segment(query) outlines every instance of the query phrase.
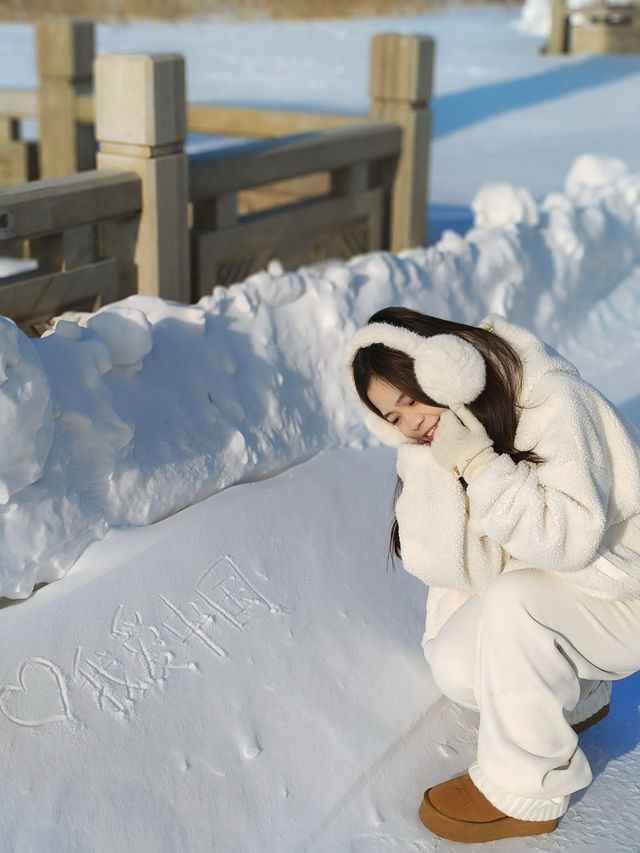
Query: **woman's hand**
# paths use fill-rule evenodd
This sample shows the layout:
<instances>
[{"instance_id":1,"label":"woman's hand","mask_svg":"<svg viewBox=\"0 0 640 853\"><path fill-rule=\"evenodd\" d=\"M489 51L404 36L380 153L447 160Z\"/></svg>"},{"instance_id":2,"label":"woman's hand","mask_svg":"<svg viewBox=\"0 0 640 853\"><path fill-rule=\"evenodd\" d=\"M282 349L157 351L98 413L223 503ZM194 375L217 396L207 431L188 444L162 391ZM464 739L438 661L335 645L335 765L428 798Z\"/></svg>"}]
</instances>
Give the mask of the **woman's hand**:
<instances>
[{"instance_id":1,"label":"woman's hand","mask_svg":"<svg viewBox=\"0 0 640 853\"><path fill-rule=\"evenodd\" d=\"M493 449L493 442L480 421L463 404L458 404L442 414L431 445L431 451L434 459L441 467L453 471L470 483L488 463L492 461L497 455Z\"/></svg>"}]
</instances>

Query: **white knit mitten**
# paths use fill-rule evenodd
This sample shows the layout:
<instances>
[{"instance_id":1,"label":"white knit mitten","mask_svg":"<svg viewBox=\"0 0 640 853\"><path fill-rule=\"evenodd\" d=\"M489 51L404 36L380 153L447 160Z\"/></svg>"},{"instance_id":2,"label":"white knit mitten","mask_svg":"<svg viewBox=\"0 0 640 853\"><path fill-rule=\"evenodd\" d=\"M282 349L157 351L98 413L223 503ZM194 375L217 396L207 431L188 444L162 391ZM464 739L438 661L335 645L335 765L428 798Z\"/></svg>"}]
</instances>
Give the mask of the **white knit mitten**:
<instances>
[{"instance_id":1,"label":"white knit mitten","mask_svg":"<svg viewBox=\"0 0 640 853\"><path fill-rule=\"evenodd\" d=\"M458 404L442 414L431 445L431 451L436 462L447 470L453 471L470 483L497 455L493 449L493 442L480 421L464 405Z\"/></svg>"}]
</instances>

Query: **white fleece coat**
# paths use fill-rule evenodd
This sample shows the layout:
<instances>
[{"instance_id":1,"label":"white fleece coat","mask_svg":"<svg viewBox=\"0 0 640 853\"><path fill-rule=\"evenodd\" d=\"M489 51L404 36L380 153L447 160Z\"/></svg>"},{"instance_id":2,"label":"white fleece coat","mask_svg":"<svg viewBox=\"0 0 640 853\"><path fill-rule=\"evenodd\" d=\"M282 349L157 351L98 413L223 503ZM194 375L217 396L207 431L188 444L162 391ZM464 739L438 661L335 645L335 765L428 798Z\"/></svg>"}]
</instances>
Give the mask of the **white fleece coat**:
<instances>
[{"instance_id":1,"label":"white fleece coat","mask_svg":"<svg viewBox=\"0 0 640 853\"><path fill-rule=\"evenodd\" d=\"M498 455L470 483L465 494L455 476L438 467L426 446L400 446L397 469L404 488L396 507L404 567L430 586L425 640L432 638L449 615L473 593L481 592L489 580L499 573L531 567L560 575L565 582L598 597L613 600L640 599L640 434L603 396L582 379L571 364L529 332L493 314L480 324L504 338L518 352L523 364L522 409L515 438L516 449L533 451L545 460L540 463L514 462L506 455Z\"/></svg>"}]
</instances>

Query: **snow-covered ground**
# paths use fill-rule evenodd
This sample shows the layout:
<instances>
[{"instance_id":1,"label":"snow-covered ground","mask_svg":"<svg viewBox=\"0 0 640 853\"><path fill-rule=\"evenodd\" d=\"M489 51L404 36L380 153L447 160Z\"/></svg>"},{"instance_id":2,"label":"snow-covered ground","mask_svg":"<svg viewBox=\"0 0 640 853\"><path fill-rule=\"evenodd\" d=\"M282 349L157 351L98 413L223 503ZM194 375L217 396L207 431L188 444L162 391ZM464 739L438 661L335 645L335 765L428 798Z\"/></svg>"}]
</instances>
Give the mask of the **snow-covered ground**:
<instances>
[{"instance_id":1,"label":"snow-covered ground","mask_svg":"<svg viewBox=\"0 0 640 853\"><path fill-rule=\"evenodd\" d=\"M475 719L439 697L419 648L427 590L409 575L386 571L386 541L394 479L392 452L372 446L347 385L343 364L346 341L374 310L391 303L474 323L492 310L534 330L564 353L640 426L637 368L640 345L640 107L637 97L640 57L540 57L540 39L518 33L514 10L478 9L408 19L282 24L219 21L98 27L100 50L182 50L187 55L191 98L350 109L365 108L367 39L381 29L432 32L438 40L432 204L440 222L475 215L475 226L465 237L448 230L436 245L395 256L377 254L285 274L277 265L190 307L137 296L31 342L0 322L0 537L0 594L25 597L37 582L60 579L1 611L0 732L4 743L0 850L45 853L174 851L358 853L451 850L455 847L426 833L415 814L424 787L461 772L474 754ZM611 716L581 738L596 777L551 836L489 844L503 851L638 851L640 676L615 684ZM33 85L28 29L2 24L2 86Z\"/></svg>"}]
</instances>

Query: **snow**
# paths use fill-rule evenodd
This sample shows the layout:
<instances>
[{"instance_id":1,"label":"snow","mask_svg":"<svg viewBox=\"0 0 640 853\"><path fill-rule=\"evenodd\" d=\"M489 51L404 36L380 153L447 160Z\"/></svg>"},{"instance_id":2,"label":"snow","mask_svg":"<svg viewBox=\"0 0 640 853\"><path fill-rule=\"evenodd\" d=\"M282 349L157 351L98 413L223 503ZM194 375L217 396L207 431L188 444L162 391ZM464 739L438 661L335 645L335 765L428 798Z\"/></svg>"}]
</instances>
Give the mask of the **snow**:
<instances>
[{"instance_id":1,"label":"snow","mask_svg":"<svg viewBox=\"0 0 640 853\"><path fill-rule=\"evenodd\" d=\"M476 719L439 696L420 651L426 589L407 573L386 571L386 554L395 458L367 435L347 381L343 362L348 339L375 309L395 303L474 324L492 310L538 333L567 356L636 423L640 424L636 378L640 339L640 158L638 146L637 57L539 57L536 39L517 33L515 9L473 9L407 19L243 24L217 19L186 23L99 26L99 48L185 50L193 100L224 90L227 100L364 110L367 39L381 29L434 32L438 41L432 195L438 243L394 256L380 253L285 273L278 264L189 306L137 295L91 315L65 316L43 339L29 340L8 321L0 320L0 537L0 594L24 599L1 610L0 727L4 745L1 851L311 851L317 853L454 850L425 831L415 816L423 788L463 771L474 755ZM595 773L594 783L575 797L557 831L548 837L497 842L497 849L512 851L636 851L639 676L615 684L611 715L581 739ZM0 42L7 51L1 86L32 85L29 28L2 24Z\"/></svg>"},{"instance_id":2,"label":"snow","mask_svg":"<svg viewBox=\"0 0 640 853\"><path fill-rule=\"evenodd\" d=\"M514 26L517 31L524 34L545 38L549 35L551 24L551 3L547 0L525 0L520 18L514 22Z\"/></svg>"},{"instance_id":3,"label":"snow","mask_svg":"<svg viewBox=\"0 0 640 853\"><path fill-rule=\"evenodd\" d=\"M114 536L107 561L100 550L89 549L64 584L53 584L28 602L5 611L0 628L5 656L0 709L11 734L11 748L4 754L3 843L5 850L203 850L266 851L291 850L322 836L343 794L360 785L361 768L375 762L400 726L409 728L439 696L424 680L419 641L424 594L418 582L396 585L396 575L385 573L386 487L393 471L393 459L383 450L360 453L339 449L265 483L241 485L165 521L157 528L123 531ZM29 760L36 747L41 766L56 766L56 785L44 774L39 781ZM330 542L324 524L308 524L308 509L332 525ZM24 791L37 806L24 823ZM361 568L367 558L378 591L371 595L371 576ZM186 562L184 544L192 542ZM343 488L347 476L355 488Z\"/></svg>"}]
</instances>

